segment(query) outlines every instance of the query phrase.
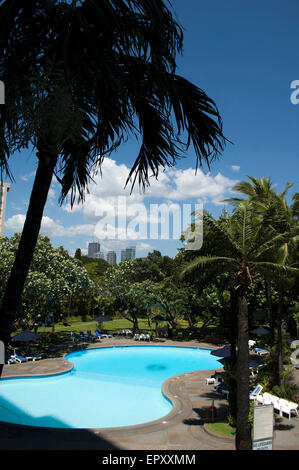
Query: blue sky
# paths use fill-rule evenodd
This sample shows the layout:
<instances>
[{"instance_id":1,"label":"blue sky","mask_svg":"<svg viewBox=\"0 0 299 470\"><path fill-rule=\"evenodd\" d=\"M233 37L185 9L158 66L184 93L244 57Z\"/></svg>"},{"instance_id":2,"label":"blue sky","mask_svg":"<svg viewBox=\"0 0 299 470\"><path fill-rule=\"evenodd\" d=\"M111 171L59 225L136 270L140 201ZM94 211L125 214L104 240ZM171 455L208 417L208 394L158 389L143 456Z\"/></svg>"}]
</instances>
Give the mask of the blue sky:
<instances>
[{"instance_id":1,"label":"blue sky","mask_svg":"<svg viewBox=\"0 0 299 470\"><path fill-rule=\"evenodd\" d=\"M136 239L129 234L122 240L105 239L97 224L104 210L109 210L118 198L126 196L128 214L132 216L136 208L149 210L149 204L175 204L181 208L183 204L200 203L217 217L223 209L224 205L221 200L231 195L231 188L238 180L246 180L247 175L257 177L268 176L278 191L282 191L288 180L294 184L288 194L299 191L298 176L299 105L293 105L290 98L293 91L290 87L291 82L299 79L299 64L297 48L299 3L295 0L253 0L249 2L237 0L173 0L172 4L179 22L184 28L184 54L178 57L178 73L188 79L201 88L216 102L222 116L225 136L234 143L228 144L219 160L213 163L210 172L204 166L195 176L195 153L191 147L183 160L179 161L175 168L163 174L143 196L136 191L130 199L122 187L137 150L136 144L130 141L108 159L103 168L103 179L98 178L97 185L90 185L90 194L83 206L75 207L73 211L66 205L62 208L58 206L59 184L53 181L44 215L42 233L49 235L54 246L63 245L72 255L77 247L86 250L88 241L99 240L103 250L116 249L119 258L119 250L126 246L137 245L137 256L145 256L149 250L157 249L166 255L175 256L178 247L182 246L178 240ZM12 157L11 166L15 179L8 194L6 216L5 235L10 236L16 231L20 231L25 217L36 166L36 157L27 150Z\"/></svg>"}]
</instances>

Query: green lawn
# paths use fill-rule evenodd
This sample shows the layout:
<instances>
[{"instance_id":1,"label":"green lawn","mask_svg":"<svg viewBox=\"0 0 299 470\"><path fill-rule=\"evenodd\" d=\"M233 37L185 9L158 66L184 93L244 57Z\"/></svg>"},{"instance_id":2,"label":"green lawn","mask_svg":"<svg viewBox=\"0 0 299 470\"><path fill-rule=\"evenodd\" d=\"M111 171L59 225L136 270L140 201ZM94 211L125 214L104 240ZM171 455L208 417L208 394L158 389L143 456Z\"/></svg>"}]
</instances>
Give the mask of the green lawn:
<instances>
[{"instance_id":1,"label":"green lawn","mask_svg":"<svg viewBox=\"0 0 299 470\"><path fill-rule=\"evenodd\" d=\"M235 428L231 426L225 421L221 421L217 422L213 422L207 423L207 425L208 429L214 433L218 434L222 436L230 437L234 437L235 435Z\"/></svg>"},{"instance_id":2,"label":"green lawn","mask_svg":"<svg viewBox=\"0 0 299 470\"><path fill-rule=\"evenodd\" d=\"M67 325L63 323L55 323L55 331L60 332L69 332L73 331L77 333L81 331L91 330L93 332L98 328L99 324L91 318L84 321L71 319ZM118 329L132 329L132 323L125 319L114 319L111 321L102 323L103 329L107 329L110 333L116 333ZM140 330L149 331L148 323L146 319L139 319L138 324ZM51 326L49 327L38 327L38 333L49 332L53 331ZM155 329L155 324L152 324L152 328Z\"/></svg>"}]
</instances>

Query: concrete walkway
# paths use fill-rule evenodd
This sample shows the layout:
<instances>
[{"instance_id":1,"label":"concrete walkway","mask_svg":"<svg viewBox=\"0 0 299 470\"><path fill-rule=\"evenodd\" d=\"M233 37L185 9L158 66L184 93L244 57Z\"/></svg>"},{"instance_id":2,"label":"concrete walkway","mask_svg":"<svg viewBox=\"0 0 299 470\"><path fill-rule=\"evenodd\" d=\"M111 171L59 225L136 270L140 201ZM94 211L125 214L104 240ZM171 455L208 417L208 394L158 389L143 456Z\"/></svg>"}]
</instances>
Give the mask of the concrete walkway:
<instances>
[{"instance_id":1,"label":"concrete walkway","mask_svg":"<svg viewBox=\"0 0 299 470\"><path fill-rule=\"evenodd\" d=\"M91 429L62 429L30 427L0 422L0 450L9 450L136 450L235 450L234 438L222 438L212 435L206 430L206 409L214 403L218 416L225 415L227 411L227 401L214 391L212 385L206 385L205 378L211 376L216 370L190 372L172 377L163 383L163 393L173 402L173 407L170 413L158 420L140 425L119 428ZM31 362L4 366L3 377L30 376L54 374L68 372L73 365L62 357ZM286 418L276 415L274 450L299 450L299 417ZM114 337L104 339L99 343L89 344L87 348L115 346L145 345L130 339ZM211 349L211 345L195 342L177 342L166 340L160 346L175 346L198 347ZM299 371L295 370L295 379L299 385Z\"/></svg>"}]
</instances>

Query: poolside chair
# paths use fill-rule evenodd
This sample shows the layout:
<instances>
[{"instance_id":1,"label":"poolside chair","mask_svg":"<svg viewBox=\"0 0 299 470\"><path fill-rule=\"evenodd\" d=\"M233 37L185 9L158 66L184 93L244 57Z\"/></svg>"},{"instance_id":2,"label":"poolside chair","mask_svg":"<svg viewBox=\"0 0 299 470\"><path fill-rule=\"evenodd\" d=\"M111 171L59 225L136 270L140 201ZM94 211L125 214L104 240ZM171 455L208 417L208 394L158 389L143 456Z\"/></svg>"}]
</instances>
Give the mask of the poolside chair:
<instances>
[{"instance_id":1,"label":"poolside chair","mask_svg":"<svg viewBox=\"0 0 299 470\"><path fill-rule=\"evenodd\" d=\"M263 388L264 387L259 384L254 388L255 389L251 391L249 395L250 400L255 400L256 398L261 392Z\"/></svg>"},{"instance_id":2,"label":"poolside chair","mask_svg":"<svg viewBox=\"0 0 299 470\"><path fill-rule=\"evenodd\" d=\"M20 356L15 350L14 353L11 357L15 359L17 361L15 362L21 363L26 362L29 360L26 357Z\"/></svg>"},{"instance_id":3,"label":"poolside chair","mask_svg":"<svg viewBox=\"0 0 299 470\"><path fill-rule=\"evenodd\" d=\"M222 380L221 382L215 383L214 384L214 390L223 395L227 398L228 398L229 394L229 389L227 384Z\"/></svg>"},{"instance_id":4,"label":"poolside chair","mask_svg":"<svg viewBox=\"0 0 299 470\"><path fill-rule=\"evenodd\" d=\"M279 410L280 416L283 416L283 413L287 414L289 419L290 420L292 412L294 412L298 417L297 407L298 409L298 404L291 402L285 399L279 399L278 405L280 409Z\"/></svg>"},{"instance_id":5,"label":"poolside chair","mask_svg":"<svg viewBox=\"0 0 299 470\"><path fill-rule=\"evenodd\" d=\"M34 353L33 354L32 359L34 363L36 360L41 360L42 358L42 356L38 354Z\"/></svg>"},{"instance_id":6,"label":"poolside chair","mask_svg":"<svg viewBox=\"0 0 299 470\"><path fill-rule=\"evenodd\" d=\"M81 340L85 340L89 339L88 335L85 335L83 331L80 331L79 334Z\"/></svg>"},{"instance_id":7,"label":"poolside chair","mask_svg":"<svg viewBox=\"0 0 299 470\"><path fill-rule=\"evenodd\" d=\"M10 364L8 365L15 363L16 363L16 359L11 355L9 354L11 353L6 352L5 355L5 363Z\"/></svg>"},{"instance_id":8,"label":"poolside chair","mask_svg":"<svg viewBox=\"0 0 299 470\"><path fill-rule=\"evenodd\" d=\"M146 341L150 341L151 339L151 338L150 334L146 333L145 335L144 333L144 340Z\"/></svg>"},{"instance_id":9,"label":"poolside chair","mask_svg":"<svg viewBox=\"0 0 299 470\"><path fill-rule=\"evenodd\" d=\"M140 334L135 334L134 336L134 340L140 340Z\"/></svg>"},{"instance_id":10,"label":"poolside chair","mask_svg":"<svg viewBox=\"0 0 299 470\"><path fill-rule=\"evenodd\" d=\"M269 351L267 349L261 348L254 348L254 352L259 355L262 356L260 355L264 355L269 354Z\"/></svg>"},{"instance_id":11,"label":"poolside chair","mask_svg":"<svg viewBox=\"0 0 299 470\"><path fill-rule=\"evenodd\" d=\"M249 349L252 349L253 347L256 343L256 341L254 340L250 340L248 341Z\"/></svg>"},{"instance_id":12,"label":"poolside chair","mask_svg":"<svg viewBox=\"0 0 299 470\"><path fill-rule=\"evenodd\" d=\"M98 339L107 338L111 338L114 336L110 334L105 334L107 333L103 334L101 333L97 330L95 330L95 334Z\"/></svg>"},{"instance_id":13,"label":"poolside chair","mask_svg":"<svg viewBox=\"0 0 299 470\"><path fill-rule=\"evenodd\" d=\"M37 359L38 360L42 359L42 356L36 353L34 349L29 348L26 350L26 354L24 354L24 355L28 361L32 360L34 363Z\"/></svg>"},{"instance_id":14,"label":"poolside chair","mask_svg":"<svg viewBox=\"0 0 299 470\"><path fill-rule=\"evenodd\" d=\"M91 330L87 330L87 335L86 335L88 339L92 340L93 341L97 339L97 336L92 334Z\"/></svg>"},{"instance_id":15,"label":"poolside chair","mask_svg":"<svg viewBox=\"0 0 299 470\"><path fill-rule=\"evenodd\" d=\"M216 382L216 378L215 377L212 377L204 379L206 380L206 385L210 384L214 384Z\"/></svg>"},{"instance_id":16,"label":"poolside chair","mask_svg":"<svg viewBox=\"0 0 299 470\"><path fill-rule=\"evenodd\" d=\"M71 335L73 342L81 341L79 340L81 339L80 336L78 334L72 331L71 334Z\"/></svg>"}]
</instances>

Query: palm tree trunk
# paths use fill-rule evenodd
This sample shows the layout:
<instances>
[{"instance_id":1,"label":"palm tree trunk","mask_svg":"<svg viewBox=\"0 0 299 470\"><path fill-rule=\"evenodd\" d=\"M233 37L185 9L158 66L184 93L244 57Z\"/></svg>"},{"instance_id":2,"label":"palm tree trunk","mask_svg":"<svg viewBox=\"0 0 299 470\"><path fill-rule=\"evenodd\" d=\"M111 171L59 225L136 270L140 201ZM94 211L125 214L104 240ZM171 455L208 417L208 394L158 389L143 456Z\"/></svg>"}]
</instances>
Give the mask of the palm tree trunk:
<instances>
[{"instance_id":1,"label":"palm tree trunk","mask_svg":"<svg viewBox=\"0 0 299 470\"><path fill-rule=\"evenodd\" d=\"M276 379L277 385L281 387L283 384L283 353L282 340L281 319L281 315L283 306L283 302L281 294L280 293L279 298L277 313L277 364Z\"/></svg>"},{"instance_id":2,"label":"palm tree trunk","mask_svg":"<svg viewBox=\"0 0 299 470\"><path fill-rule=\"evenodd\" d=\"M16 316L17 311L20 305L22 293L39 234L44 209L53 174L57 159L57 155L53 155L43 151L38 152L39 161L29 203L27 214L18 248L12 269L5 289L0 314L0 340L4 342L6 349L8 345ZM0 365L0 378L2 373L3 365Z\"/></svg>"},{"instance_id":3,"label":"palm tree trunk","mask_svg":"<svg viewBox=\"0 0 299 470\"><path fill-rule=\"evenodd\" d=\"M237 386L235 374L234 374L237 361L236 349L237 337L237 318L238 300L235 289L232 287L230 290L230 312L229 316L230 322L230 334L231 356L231 368L232 374L230 378L230 383L231 385L229 393L229 411L231 416L236 420L237 414L237 407L236 394Z\"/></svg>"},{"instance_id":4,"label":"palm tree trunk","mask_svg":"<svg viewBox=\"0 0 299 470\"><path fill-rule=\"evenodd\" d=\"M238 344L237 367L237 418L236 441L236 450L251 450L251 436L249 424L249 358L248 335L248 306L246 298L246 293L245 289L241 287L239 293L238 303L239 307L238 318Z\"/></svg>"},{"instance_id":5,"label":"palm tree trunk","mask_svg":"<svg viewBox=\"0 0 299 470\"><path fill-rule=\"evenodd\" d=\"M270 326L270 335L269 342L270 340L270 345L273 346L274 342L274 332L275 326L273 309L272 300L271 289L270 282L265 277L265 288L267 304L269 322Z\"/></svg>"}]
</instances>

